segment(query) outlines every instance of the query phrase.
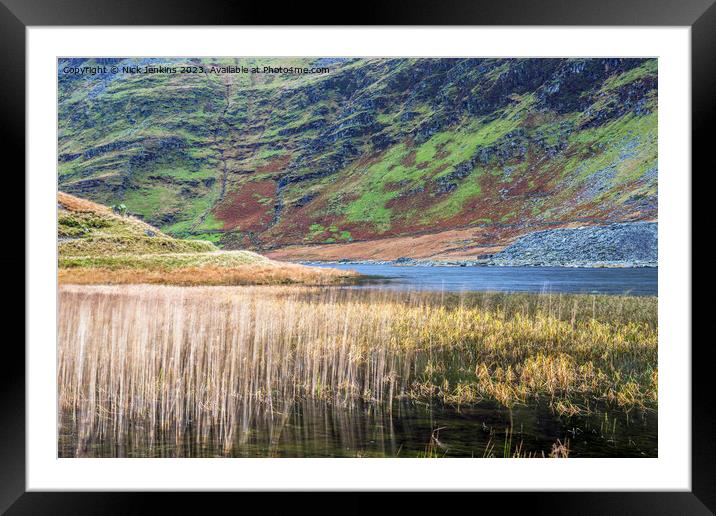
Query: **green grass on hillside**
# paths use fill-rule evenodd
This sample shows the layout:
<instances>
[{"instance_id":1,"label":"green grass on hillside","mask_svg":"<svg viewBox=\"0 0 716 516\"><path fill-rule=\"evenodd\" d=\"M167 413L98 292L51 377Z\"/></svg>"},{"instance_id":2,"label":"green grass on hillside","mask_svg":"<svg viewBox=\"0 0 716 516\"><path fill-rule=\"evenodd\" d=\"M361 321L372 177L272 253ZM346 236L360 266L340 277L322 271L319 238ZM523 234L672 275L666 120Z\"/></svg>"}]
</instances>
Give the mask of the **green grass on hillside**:
<instances>
[{"instance_id":1,"label":"green grass on hillside","mask_svg":"<svg viewBox=\"0 0 716 516\"><path fill-rule=\"evenodd\" d=\"M182 240L170 238L154 237L123 237L118 236L114 237L91 237L59 242L59 257L82 256L96 256L105 257L120 254L155 254L160 255L165 254L195 252L214 252L218 249L210 242L198 240Z\"/></svg>"}]
</instances>

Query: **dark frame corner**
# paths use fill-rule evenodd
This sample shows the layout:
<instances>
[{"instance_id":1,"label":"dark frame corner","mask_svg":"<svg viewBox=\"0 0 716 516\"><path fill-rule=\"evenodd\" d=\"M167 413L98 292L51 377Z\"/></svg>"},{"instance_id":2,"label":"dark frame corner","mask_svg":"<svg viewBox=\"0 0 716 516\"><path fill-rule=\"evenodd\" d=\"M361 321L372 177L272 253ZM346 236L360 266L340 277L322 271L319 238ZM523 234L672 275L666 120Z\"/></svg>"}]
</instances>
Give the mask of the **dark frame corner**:
<instances>
[{"instance_id":1,"label":"dark frame corner","mask_svg":"<svg viewBox=\"0 0 716 516\"><path fill-rule=\"evenodd\" d=\"M633 0L629 1L551 0L457 0L445 5L427 0L409 2L366 0L352 15L351 21L357 25L597 25L690 26L692 50L692 168L712 168L708 148L714 122L716 79L716 7L713 0ZM19 156L16 167L24 169L26 33L27 26L54 25L280 25L304 22L308 24L335 24L336 18L328 19L327 11L317 17L296 1L285 6L220 0L207 0L203 2L162 0L113 2L106 0L0 0L0 59L3 81L0 90L0 110L2 117L0 144L4 157ZM556 514L713 514L716 509L715 478L716 446L710 376L709 341L692 347L692 492L590 493L515 493L507 506L512 508L514 501L533 512ZM13 340L7 339L7 346L16 348L2 361L1 394L8 415L0 426L0 511L10 514L75 514L115 512L129 513L146 508L147 499L161 498L163 511L188 512L197 498L186 493L174 493L170 495L117 493L27 493L25 486L25 351ZM25 306L15 302L15 307L4 313L8 320L19 318ZM424 507L426 496L413 496L415 508ZM359 494L352 494L356 502L349 504L355 512L360 507ZM477 495L496 503L497 493ZM26 191L18 173L15 188ZM25 195L12 196L23 204ZM227 495L210 495L224 499ZM705 310L694 304L694 310Z\"/></svg>"}]
</instances>

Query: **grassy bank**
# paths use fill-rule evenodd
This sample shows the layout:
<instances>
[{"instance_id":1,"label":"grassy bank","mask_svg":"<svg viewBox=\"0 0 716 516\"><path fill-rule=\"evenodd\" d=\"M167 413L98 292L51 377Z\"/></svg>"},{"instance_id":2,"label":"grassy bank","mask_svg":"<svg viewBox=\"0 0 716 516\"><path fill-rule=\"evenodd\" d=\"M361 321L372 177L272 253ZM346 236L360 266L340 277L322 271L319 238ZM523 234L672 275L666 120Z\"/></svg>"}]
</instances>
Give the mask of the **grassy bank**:
<instances>
[{"instance_id":1,"label":"grassy bank","mask_svg":"<svg viewBox=\"0 0 716 516\"><path fill-rule=\"evenodd\" d=\"M657 408L657 305L656 298L483 294L444 297L434 294L277 287L266 288L94 287L65 286L60 289L58 389L61 409L75 414L84 435L119 435L133 422L139 421L151 428L174 428L179 436L190 420L197 439L213 434L228 443L249 426L251 418L263 411L273 411L288 400L319 399L346 406L358 399L390 408L394 400L437 401L458 407L489 400L508 407L540 401L548 403L554 412L565 416L589 412L599 405L621 410Z\"/></svg>"},{"instance_id":2,"label":"grassy bank","mask_svg":"<svg viewBox=\"0 0 716 516\"><path fill-rule=\"evenodd\" d=\"M117 213L107 207L60 192L58 196L58 276L60 284L128 284L217 285L272 285L287 284L332 285L352 282L359 276L354 272L308 267L275 261L249 251L220 251L209 241L175 239L138 219Z\"/></svg>"},{"instance_id":3,"label":"grassy bank","mask_svg":"<svg viewBox=\"0 0 716 516\"><path fill-rule=\"evenodd\" d=\"M73 266L60 268L58 274L59 284L93 285L98 284L114 285L129 284L148 284L190 286L211 285L215 286L284 285L296 284L301 285L324 286L348 284L358 280L359 276L353 272L269 261L240 265L210 265L218 257L212 256L202 256L200 261L209 263L199 266L176 267L175 263L185 257L172 255L166 262L153 256L131 256L126 261L141 266L133 267L118 266L116 262L123 262L123 257L119 257L107 265ZM86 258L78 258L79 263L83 262ZM66 262L73 263L73 259Z\"/></svg>"}]
</instances>

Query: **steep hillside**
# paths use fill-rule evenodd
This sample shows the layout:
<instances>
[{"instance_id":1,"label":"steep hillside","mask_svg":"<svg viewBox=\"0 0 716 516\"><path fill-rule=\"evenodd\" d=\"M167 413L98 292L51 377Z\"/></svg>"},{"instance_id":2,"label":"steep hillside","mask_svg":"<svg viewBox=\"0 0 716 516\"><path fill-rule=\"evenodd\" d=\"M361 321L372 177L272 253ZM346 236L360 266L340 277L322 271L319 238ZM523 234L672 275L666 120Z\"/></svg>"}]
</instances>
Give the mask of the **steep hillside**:
<instances>
[{"instance_id":1,"label":"steep hillside","mask_svg":"<svg viewBox=\"0 0 716 516\"><path fill-rule=\"evenodd\" d=\"M350 258L417 256L411 241L421 238L424 257L471 256L493 253L526 232L565 226L657 219L657 61L636 59L289 59L143 60L59 60L59 180L62 189L106 204L125 203L129 211L173 236L210 240L227 249L250 248L286 258L302 259L332 255ZM206 73L111 73L73 75L62 71L68 66L99 65L203 66ZM291 66L328 67L329 73L214 73L210 66ZM381 239L384 252L375 254L375 244L374 239Z\"/></svg>"}]
</instances>

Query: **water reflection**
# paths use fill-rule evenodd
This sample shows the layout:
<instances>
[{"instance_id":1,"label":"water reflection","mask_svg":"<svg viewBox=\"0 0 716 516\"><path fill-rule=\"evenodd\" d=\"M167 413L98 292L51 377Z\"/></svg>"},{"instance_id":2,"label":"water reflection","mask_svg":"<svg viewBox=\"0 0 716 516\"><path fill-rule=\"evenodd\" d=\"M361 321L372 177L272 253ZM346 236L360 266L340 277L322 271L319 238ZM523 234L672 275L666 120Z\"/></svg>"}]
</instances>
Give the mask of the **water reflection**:
<instances>
[{"instance_id":1,"label":"water reflection","mask_svg":"<svg viewBox=\"0 0 716 516\"><path fill-rule=\"evenodd\" d=\"M381 409L379 405L359 402L345 405L313 400L302 400L245 412L238 419L240 424L235 432L228 433L222 428L205 429L200 434L189 424L180 431L173 427L163 430L134 422L118 438L107 435L102 438L80 427L82 419L63 412L60 423L59 457L465 457L542 456L548 456L556 442L569 443L569 457L657 457L657 416L655 411L623 413L595 412L590 415L568 418L555 416L544 402L508 410L489 403L458 409L441 405L427 406L403 401L394 403L390 409Z\"/></svg>"}]
</instances>

